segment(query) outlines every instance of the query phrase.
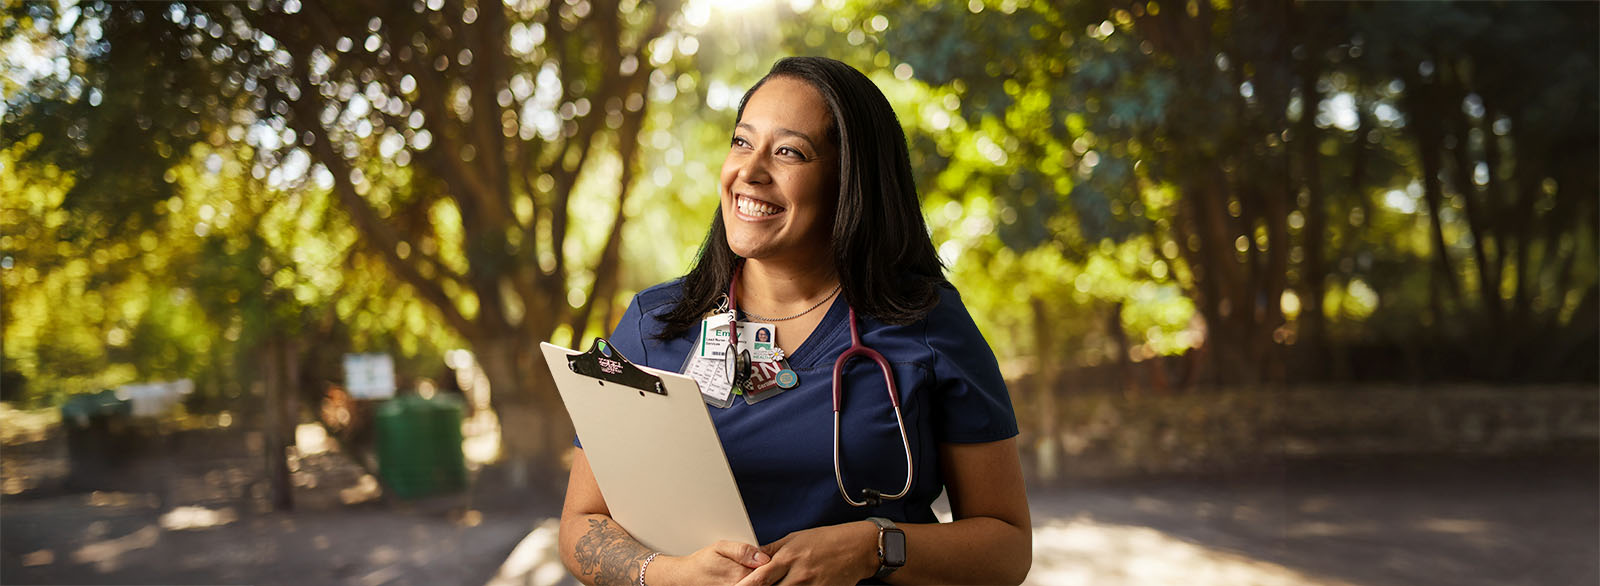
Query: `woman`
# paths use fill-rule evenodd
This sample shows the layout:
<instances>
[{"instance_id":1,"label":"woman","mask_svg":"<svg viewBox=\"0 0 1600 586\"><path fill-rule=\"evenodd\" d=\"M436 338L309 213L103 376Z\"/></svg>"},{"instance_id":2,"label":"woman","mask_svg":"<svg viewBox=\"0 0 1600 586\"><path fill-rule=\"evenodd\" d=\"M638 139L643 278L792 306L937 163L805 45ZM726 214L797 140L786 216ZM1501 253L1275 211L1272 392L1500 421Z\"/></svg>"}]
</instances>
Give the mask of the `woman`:
<instances>
[{"instance_id":1,"label":"woman","mask_svg":"<svg viewBox=\"0 0 1600 586\"><path fill-rule=\"evenodd\" d=\"M760 544L720 542L680 559L649 551L612 520L581 448L576 451L561 523L560 548L566 566L586 584L849 583L876 578L892 583L1018 583L1031 565L1031 527L1016 445L1016 419L994 358L951 285L945 280L920 211L902 130L888 102L870 80L846 64L823 58L781 59L743 98L719 183L721 202L696 265L686 277L637 294L611 339L612 345L633 362L677 372L687 367L706 318L737 308L736 324L757 323L772 329L777 352L766 365L788 374L764 381L745 356L738 363L744 399L709 408ZM900 397L903 428L887 396L884 375L872 360L852 360L843 367L839 468L835 475L832 381L835 359L849 347L857 325L863 343L883 354L890 364ZM943 489L948 491L954 522L938 523L929 507Z\"/></svg>"}]
</instances>

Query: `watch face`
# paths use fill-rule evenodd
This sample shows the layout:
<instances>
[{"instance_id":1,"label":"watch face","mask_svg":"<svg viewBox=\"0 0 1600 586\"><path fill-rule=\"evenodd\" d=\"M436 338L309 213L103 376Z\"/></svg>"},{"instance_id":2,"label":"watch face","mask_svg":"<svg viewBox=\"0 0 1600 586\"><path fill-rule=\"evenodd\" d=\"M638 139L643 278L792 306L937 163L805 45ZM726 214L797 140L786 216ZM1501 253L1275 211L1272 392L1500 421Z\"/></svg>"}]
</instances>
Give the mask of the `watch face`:
<instances>
[{"instance_id":1,"label":"watch face","mask_svg":"<svg viewBox=\"0 0 1600 586\"><path fill-rule=\"evenodd\" d=\"M906 564L906 539L903 531L896 530L884 530L880 532L880 549L882 557L882 565L890 567L900 567Z\"/></svg>"}]
</instances>

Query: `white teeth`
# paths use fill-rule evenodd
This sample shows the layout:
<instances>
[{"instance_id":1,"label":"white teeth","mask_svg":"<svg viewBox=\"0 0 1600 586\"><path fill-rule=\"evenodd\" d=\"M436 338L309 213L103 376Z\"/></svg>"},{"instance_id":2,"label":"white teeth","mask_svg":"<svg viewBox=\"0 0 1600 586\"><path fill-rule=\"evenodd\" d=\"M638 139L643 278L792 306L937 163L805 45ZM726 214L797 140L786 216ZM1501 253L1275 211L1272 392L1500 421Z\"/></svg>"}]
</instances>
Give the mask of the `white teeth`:
<instances>
[{"instance_id":1,"label":"white teeth","mask_svg":"<svg viewBox=\"0 0 1600 586\"><path fill-rule=\"evenodd\" d=\"M741 196L737 198L737 207L740 212L748 215L757 216L762 216L771 215L779 212L780 208L745 197Z\"/></svg>"}]
</instances>

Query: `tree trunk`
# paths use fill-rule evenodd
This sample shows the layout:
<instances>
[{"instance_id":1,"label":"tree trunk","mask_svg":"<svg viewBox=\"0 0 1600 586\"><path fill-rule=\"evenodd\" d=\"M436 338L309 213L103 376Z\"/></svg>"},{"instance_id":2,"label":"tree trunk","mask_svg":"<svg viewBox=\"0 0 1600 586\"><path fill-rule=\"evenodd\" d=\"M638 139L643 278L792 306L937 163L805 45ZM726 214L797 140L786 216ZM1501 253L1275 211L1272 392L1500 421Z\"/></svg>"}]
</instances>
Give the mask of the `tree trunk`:
<instances>
[{"instance_id":1,"label":"tree trunk","mask_svg":"<svg viewBox=\"0 0 1600 586\"><path fill-rule=\"evenodd\" d=\"M1530 251L1534 238L1532 231L1534 208L1538 200L1545 173L1542 161L1550 154L1548 150L1541 148L1541 137L1514 124L1514 142L1517 146L1514 179L1516 194L1516 204L1511 214L1512 238L1515 248L1514 268L1516 276L1510 320L1515 324L1528 324L1531 319L1531 300L1533 289Z\"/></svg>"},{"instance_id":2,"label":"tree trunk","mask_svg":"<svg viewBox=\"0 0 1600 586\"><path fill-rule=\"evenodd\" d=\"M1475 168L1469 142L1469 124L1466 113L1457 107L1450 114L1455 144L1451 151L1451 183L1462 200L1471 237L1471 252L1478 271L1479 300L1488 323L1489 339L1482 349L1482 358L1490 359L1502 355L1499 344L1504 343L1503 316L1498 274L1487 247L1492 241L1498 250L1502 243L1495 238L1488 226L1489 218L1481 200L1483 196L1473 180ZM1492 133L1485 140L1492 141Z\"/></svg>"},{"instance_id":3,"label":"tree trunk","mask_svg":"<svg viewBox=\"0 0 1600 586\"><path fill-rule=\"evenodd\" d=\"M1300 291L1301 307L1298 319L1302 325L1300 335L1307 378L1322 379L1328 372L1327 327L1323 308L1327 269L1324 246L1327 236L1327 212L1321 174L1319 144L1321 137L1314 122L1314 115L1322 100L1317 88L1318 72L1309 66L1301 79L1302 112L1296 139L1301 142L1302 184L1306 194L1305 221L1301 235L1302 255ZM1358 127L1356 149L1363 149L1365 137Z\"/></svg>"},{"instance_id":4,"label":"tree trunk","mask_svg":"<svg viewBox=\"0 0 1600 586\"><path fill-rule=\"evenodd\" d=\"M1049 312L1042 300L1035 298L1031 302L1034 318L1033 326L1035 338L1036 367L1034 391L1037 398L1035 408L1038 419L1038 429L1035 450L1038 477L1045 484L1053 483L1059 476L1061 448L1058 436L1060 414L1057 399L1060 364L1059 355L1055 350L1054 335L1059 329L1050 325Z\"/></svg>"},{"instance_id":5,"label":"tree trunk","mask_svg":"<svg viewBox=\"0 0 1600 586\"><path fill-rule=\"evenodd\" d=\"M1106 317L1106 326L1108 335L1116 345L1117 351L1115 377L1114 385L1117 391L1126 395L1136 395L1139 391L1139 385L1135 379L1131 359L1131 349L1122 319L1123 303L1118 301L1111 308Z\"/></svg>"},{"instance_id":6,"label":"tree trunk","mask_svg":"<svg viewBox=\"0 0 1600 586\"><path fill-rule=\"evenodd\" d=\"M1452 261L1443 234L1443 220L1441 216L1444 205L1442 187L1439 177L1442 167L1441 161L1442 139L1436 121L1426 121L1430 117L1420 117L1415 125L1422 168L1422 181L1425 201L1430 218L1430 237L1434 258L1432 276L1429 282L1430 304L1433 326L1443 325L1447 317L1444 305L1444 294L1448 293L1453 299L1458 293ZM1418 106L1412 111L1426 111ZM1419 89L1419 93L1434 94ZM1435 106L1428 100L1428 107Z\"/></svg>"},{"instance_id":7,"label":"tree trunk","mask_svg":"<svg viewBox=\"0 0 1600 586\"><path fill-rule=\"evenodd\" d=\"M293 394L290 388L294 379L289 355L288 344L280 338L275 337L266 342L261 351L261 364L263 380L265 413L263 424L263 451L270 492L270 502L275 511L289 511L293 509L293 496L287 457L293 436L288 409L288 397Z\"/></svg>"},{"instance_id":8,"label":"tree trunk","mask_svg":"<svg viewBox=\"0 0 1600 586\"><path fill-rule=\"evenodd\" d=\"M499 419L502 450L513 486L529 485L530 473L539 475L534 481L550 480L564 486L564 457L572 445L574 434L570 420L536 343L523 343L517 335L473 340L473 347L490 385L492 405Z\"/></svg>"}]
</instances>

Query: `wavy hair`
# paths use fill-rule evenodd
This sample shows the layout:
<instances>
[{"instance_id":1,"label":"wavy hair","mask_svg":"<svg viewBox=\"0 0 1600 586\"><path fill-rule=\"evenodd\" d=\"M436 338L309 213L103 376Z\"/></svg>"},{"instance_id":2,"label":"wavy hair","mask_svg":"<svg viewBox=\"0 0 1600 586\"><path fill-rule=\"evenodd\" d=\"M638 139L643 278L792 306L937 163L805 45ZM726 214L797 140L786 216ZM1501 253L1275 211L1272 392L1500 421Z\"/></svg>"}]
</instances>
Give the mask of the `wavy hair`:
<instances>
[{"instance_id":1,"label":"wavy hair","mask_svg":"<svg viewBox=\"0 0 1600 586\"><path fill-rule=\"evenodd\" d=\"M839 194L832 229L833 260L844 297L857 312L887 323L904 324L922 319L938 302L938 286L949 287L922 214L910 164L905 135L896 115L883 93L863 73L840 61L818 57L790 57L779 60L763 78L742 96L738 110L739 120L749 99L763 84L776 77L796 79L814 87L823 98L834 119L827 136L839 147ZM682 295L664 317L659 339L672 339L691 329L728 289L737 263L742 261L729 247L719 205L694 266L682 279Z\"/></svg>"}]
</instances>

